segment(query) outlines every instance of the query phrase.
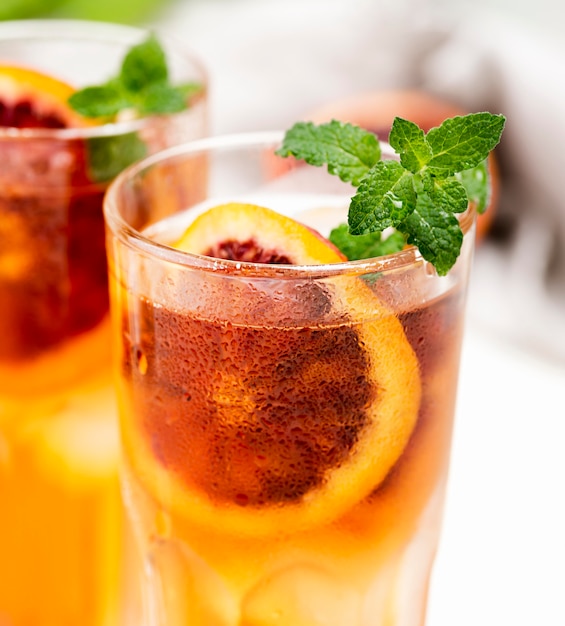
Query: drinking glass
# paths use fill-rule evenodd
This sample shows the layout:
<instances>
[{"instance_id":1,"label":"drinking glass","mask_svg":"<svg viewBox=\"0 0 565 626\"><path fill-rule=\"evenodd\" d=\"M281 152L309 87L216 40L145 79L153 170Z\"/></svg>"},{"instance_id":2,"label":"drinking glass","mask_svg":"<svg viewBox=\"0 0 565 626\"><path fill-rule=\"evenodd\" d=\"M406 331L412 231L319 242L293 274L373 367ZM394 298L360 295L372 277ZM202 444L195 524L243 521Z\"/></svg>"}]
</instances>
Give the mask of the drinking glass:
<instances>
[{"instance_id":1,"label":"drinking glass","mask_svg":"<svg viewBox=\"0 0 565 626\"><path fill-rule=\"evenodd\" d=\"M0 70L0 349L0 625L5 626L98 626L114 624L118 620L125 537L117 474L118 442L116 410L111 380L107 274L102 199L110 180L133 160L180 142L204 136L207 127L206 76L199 62L178 43L160 39L168 59L172 82L198 81L203 89L185 112L113 123L69 128L36 128L29 118L37 93L14 93ZM145 30L111 24L76 21L29 21L0 23L0 66L28 67L78 87L102 83L117 74L126 51L149 36Z\"/></svg>"},{"instance_id":2,"label":"drinking glass","mask_svg":"<svg viewBox=\"0 0 565 626\"><path fill-rule=\"evenodd\" d=\"M474 243L473 209L463 215L464 243L460 257L448 275L441 278L413 247L385 257L320 265L303 264L289 252L297 241L269 220L260 221L253 232L234 241L228 215L192 237L206 241L200 255L181 250L184 231L209 206L232 204L232 210L246 213L249 204L270 208L305 223L316 241L345 218L353 188L320 169L280 158L273 153L282 140L279 133L209 138L163 152L129 168L111 185L105 202L108 242L113 338L123 454L123 492L143 566L144 623L153 626L421 626L424 622L428 583L439 536L454 414L467 279ZM280 254L282 264L244 261L228 253L239 245L264 256L257 232Z\"/></svg>"}]
</instances>

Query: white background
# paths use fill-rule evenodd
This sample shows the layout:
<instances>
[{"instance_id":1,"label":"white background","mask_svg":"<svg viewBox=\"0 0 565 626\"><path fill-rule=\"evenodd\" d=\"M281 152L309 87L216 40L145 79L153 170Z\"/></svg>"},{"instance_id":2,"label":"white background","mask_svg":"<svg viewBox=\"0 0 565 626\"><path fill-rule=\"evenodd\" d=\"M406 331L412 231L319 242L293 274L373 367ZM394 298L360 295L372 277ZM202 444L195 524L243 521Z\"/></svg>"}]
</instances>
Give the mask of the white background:
<instances>
[{"instance_id":1,"label":"white background","mask_svg":"<svg viewBox=\"0 0 565 626\"><path fill-rule=\"evenodd\" d=\"M458 2L414 0L186 0L172 5L156 25L186 41L202 58L211 72L212 133L284 128L318 105L368 89L417 85L460 98L471 107L497 107L509 117L505 139L510 162L506 211L515 211L522 235L508 247L487 243L478 250L470 293L467 332L463 355L456 429L443 537L432 582L428 626L565 626L565 452L565 271L560 267L547 279L551 246L561 246L565 229L564 175L565 117L565 53L559 41L565 26L558 1L479 0Z\"/></svg>"}]
</instances>

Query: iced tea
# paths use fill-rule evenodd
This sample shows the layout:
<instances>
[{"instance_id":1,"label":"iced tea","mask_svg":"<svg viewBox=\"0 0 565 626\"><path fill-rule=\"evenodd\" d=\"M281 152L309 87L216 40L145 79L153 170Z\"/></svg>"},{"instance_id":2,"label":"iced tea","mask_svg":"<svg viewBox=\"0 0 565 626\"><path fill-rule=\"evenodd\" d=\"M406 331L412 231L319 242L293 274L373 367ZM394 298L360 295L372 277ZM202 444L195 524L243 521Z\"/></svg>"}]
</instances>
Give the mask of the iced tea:
<instances>
[{"instance_id":1,"label":"iced tea","mask_svg":"<svg viewBox=\"0 0 565 626\"><path fill-rule=\"evenodd\" d=\"M205 97L199 99L184 113L106 125L73 126L63 105L45 111L58 87L56 76L76 86L101 80L115 72L124 53L147 34L141 30L104 24L50 21L25 23L7 22L0 26L0 295L0 563L0 626L102 626L118 622L125 531L117 472L118 446L115 402L111 380L108 288L102 199L110 180L140 148L145 155L179 141L205 133ZM199 67L180 51L175 61L196 79L205 81Z\"/></svg>"},{"instance_id":2,"label":"iced tea","mask_svg":"<svg viewBox=\"0 0 565 626\"><path fill-rule=\"evenodd\" d=\"M272 179L273 172L284 172L267 153L269 143L238 139L197 143L141 164L118 179L107 198L113 323L124 458L124 494L144 564L146 616L150 625L284 626L416 626L424 623L428 582L438 540L449 453L459 360L467 273L472 248L473 216L465 217L466 236L461 257L447 277L440 278L414 249L369 261L305 264L302 254L311 255L321 240L311 229L327 234L327 222L348 209L347 185L304 167ZM147 179L179 169L199 170L206 185L188 202L188 194L179 187L174 215L161 221L151 219L153 203ZM233 238L233 232L244 233L248 202L294 216L310 228L293 230L275 216L271 222L249 209L257 223L255 234L269 245L258 247L256 236ZM202 251L195 255L175 249L209 207L228 202L229 212L192 232Z\"/></svg>"}]
</instances>

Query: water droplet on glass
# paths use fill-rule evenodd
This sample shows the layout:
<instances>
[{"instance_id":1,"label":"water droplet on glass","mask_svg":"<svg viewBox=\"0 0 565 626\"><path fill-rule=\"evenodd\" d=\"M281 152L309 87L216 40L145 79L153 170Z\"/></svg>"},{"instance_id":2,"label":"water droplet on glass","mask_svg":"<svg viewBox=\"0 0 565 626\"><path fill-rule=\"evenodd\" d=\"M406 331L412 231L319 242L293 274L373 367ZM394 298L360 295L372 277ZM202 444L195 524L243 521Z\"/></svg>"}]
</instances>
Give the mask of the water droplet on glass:
<instances>
[{"instance_id":1,"label":"water droplet on glass","mask_svg":"<svg viewBox=\"0 0 565 626\"><path fill-rule=\"evenodd\" d=\"M146 375L148 368L148 363L147 358L145 354L141 348L135 348L135 360L138 370L141 375Z\"/></svg>"}]
</instances>

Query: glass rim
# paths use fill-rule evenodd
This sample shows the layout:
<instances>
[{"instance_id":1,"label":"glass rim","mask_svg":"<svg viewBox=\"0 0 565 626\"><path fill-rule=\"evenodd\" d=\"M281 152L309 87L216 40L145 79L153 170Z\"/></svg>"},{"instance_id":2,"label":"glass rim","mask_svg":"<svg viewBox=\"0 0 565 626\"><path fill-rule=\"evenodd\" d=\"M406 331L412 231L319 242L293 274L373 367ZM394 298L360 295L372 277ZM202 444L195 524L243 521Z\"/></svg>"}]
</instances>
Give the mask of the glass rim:
<instances>
[{"instance_id":1,"label":"glass rim","mask_svg":"<svg viewBox=\"0 0 565 626\"><path fill-rule=\"evenodd\" d=\"M127 167L111 182L106 192L104 202L104 214L107 227L115 237L136 250L157 259L190 269L195 269L234 276L292 278L307 275L313 278L328 277L346 273L354 274L381 273L427 263L416 246L409 245L399 252L367 259L349 260L326 264L290 265L261 263L221 259L179 250L151 239L130 225L120 214L118 207L119 188L150 167L181 156L208 152L218 149L237 149L255 146L281 145L284 131L256 131L212 136L178 145L158 152ZM460 221L464 236L471 230L476 210L471 206L461 216ZM391 153L391 147L385 142L379 141L383 150Z\"/></svg>"},{"instance_id":2,"label":"glass rim","mask_svg":"<svg viewBox=\"0 0 565 626\"><path fill-rule=\"evenodd\" d=\"M28 19L0 21L0 43L12 40L27 41L55 40L58 42L62 39L99 42L110 41L117 42L131 40L131 45L152 33L156 34L160 40L176 50L193 65L203 86L203 97L208 93L209 78L207 70L203 62L196 53L186 46L182 40L163 32L158 28L153 28L93 20L79 19ZM96 138L121 135L139 131L151 125L157 119L185 114L190 108L178 113L159 115L150 115L130 120L81 127L59 128L55 129L33 128L0 127L0 140L30 140L34 139L67 140Z\"/></svg>"}]
</instances>

